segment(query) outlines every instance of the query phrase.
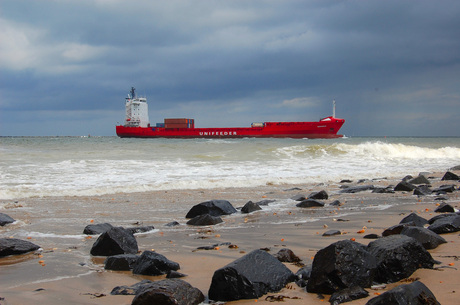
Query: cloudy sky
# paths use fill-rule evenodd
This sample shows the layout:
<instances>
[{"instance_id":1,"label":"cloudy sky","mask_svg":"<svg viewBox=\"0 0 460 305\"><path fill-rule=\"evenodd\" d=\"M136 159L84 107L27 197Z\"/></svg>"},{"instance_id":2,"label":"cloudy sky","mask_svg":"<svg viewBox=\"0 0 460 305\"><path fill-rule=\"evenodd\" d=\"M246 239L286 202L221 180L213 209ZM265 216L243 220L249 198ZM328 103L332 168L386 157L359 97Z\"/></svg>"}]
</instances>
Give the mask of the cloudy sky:
<instances>
[{"instance_id":1,"label":"cloudy sky","mask_svg":"<svg viewBox=\"0 0 460 305\"><path fill-rule=\"evenodd\" d=\"M332 99L337 101L336 116L347 120L340 133L350 136L460 136L460 1L405 0L365 1L222 0L166 1L138 0L0 0L0 135L115 135L115 124L124 120L124 99L133 85L140 95L148 97L151 123L161 122L166 117L194 117L197 127L248 127L251 122L276 121L317 120L332 113Z\"/></svg>"}]
</instances>

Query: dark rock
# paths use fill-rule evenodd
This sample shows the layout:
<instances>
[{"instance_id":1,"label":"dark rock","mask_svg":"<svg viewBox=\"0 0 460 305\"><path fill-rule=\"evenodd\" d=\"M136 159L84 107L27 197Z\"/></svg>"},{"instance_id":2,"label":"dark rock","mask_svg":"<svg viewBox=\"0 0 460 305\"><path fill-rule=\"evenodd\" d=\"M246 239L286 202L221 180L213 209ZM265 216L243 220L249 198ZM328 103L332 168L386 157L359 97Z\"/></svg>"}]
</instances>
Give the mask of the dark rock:
<instances>
[{"instance_id":1,"label":"dark rock","mask_svg":"<svg viewBox=\"0 0 460 305\"><path fill-rule=\"evenodd\" d=\"M449 199L448 197L444 196L435 196L437 197L433 200L438 201L445 201Z\"/></svg>"},{"instance_id":2,"label":"dark rock","mask_svg":"<svg viewBox=\"0 0 460 305\"><path fill-rule=\"evenodd\" d=\"M4 256L24 254L25 253L37 250L41 247L37 245L28 241L12 238L0 238L0 257L4 257Z\"/></svg>"},{"instance_id":3,"label":"dark rock","mask_svg":"<svg viewBox=\"0 0 460 305\"><path fill-rule=\"evenodd\" d=\"M134 236L128 231L121 227L114 227L101 234L93 245L90 252L94 256L111 256L119 254L136 254L138 251L138 245L136 240Z\"/></svg>"},{"instance_id":4,"label":"dark rock","mask_svg":"<svg viewBox=\"0 0 460 305\"><path fill-rule=\"evenodd\" d=\"M138 291L131 304L134 305L148 305L152 304L159 305L196 305L201 303L205 300L203 293L198 289L192 286L188 283L180 279L167 279L150 283L145 285Z\"/></svg>"},{"instance_id":5,"label":"dark rock","mask_svg":"<svg viewBox=\"0 0 460 305\"><path fill-rule=\"evenodd\" d=\"M324 207L325 204L316 200L311 199L307 199L302 201L295 205L298 207L304 208L317 207Z\"/></svg>"},{"instance_id":6,"label":"dark rock","mask_svg":"<svg viewBox=\"0 0 460 305\"><path fill-rule=\"evenodd\" d=\"M432 224L439 219L452 216L456 216L460 215L459 213L447 213L443 214L437 215L429 219L428 222L430 224Z\"/></svg>"},{"instance_id":7,"label":"dark rock","mask_svg":"<svg viewBox=\"0 0 460 305\"><path fill-rule=\"evenodd\" d=\"M455 210L451 205L444 203L443 202L440 206L435 209L435 212L440 213L444 213L446 212L451 213L455 212Z\"/></svg>"},{"instance_id":8,"label":"dark rock","mask_svg":"<svg viewBox=\"0 0 460 305\"><path fill-rule=\"evenodd\" d=\"M394 191L408 191L406 192L413 191L416 187L416 186L410 183L405 181L401 181L395 186Z\"/></svg>"},{"instance_id":9,"label":"dark rock","mask_svg":"<svg viewBox=\"0 0 460 305\"><path fill-rule=\"evenodd\" d=\"M323 236L330 236L341 235L341 231L339 230L330 230L326 231L326 232L321 235Z\"/></svg>"},{"instance_id":10,"label":"dark rock","mask_svg":"<svg viewBox=\"0 0 460 305\"><path fill-rule=\"evenodd\" d=\"M442 234L455 232L460 231L460 215L456 215L454 216L450 216L441 218L437 220L432 224L428 227L428 229L438 234Z\"/></svg>"},{"instance_id":11,"label":"dark rock","mask_svg":"<svg viewBox=\"0 0 460 305\"><path fill-rule=\"evenodd\" d=\"M455 171L460 171L460 165L456 166L453 167L449 169Z\"/></svg>"},{"instance_id":12,"label":"dark rock","mask_svg":"<svg viewBox=\"0 0 460 305\"><path fill-rule=\"evenodd\" d=\"M138 227L129 227L124 229L126 230L132 234L143 233L148 232L154 230L154 226L142 226Z\"/></svg>"},{"instance_id":13,"label":"dark rock","mask_svg":"<svg viewBox=\"0 0 460 305\"><path fill-rule=\"evenodd\" d=\"M362 237L365 239L376 239L380 238L380 236L376 234L372 233L374 234L368 234Z\"/></svg>"},{"instance_id":14,"label":"dark rock","mask_svg":"<svg viewBox=\"0 0 460 305\"><path fill-rule=\"evenodd\" d=\"M336 200L332 202L329 204L332 206L340 206L341 204L342 203L338 200Z\"/></svg>"},{"instance_id":15,"label":"dark rock","mask_svg":"<svg viewBox=\"0 0 460 305\"><path fill-rule=\"evenodd\" d=\"M93 224L87 225L84 229L83 234L92 235L101 234L114 227L109 223L103 223L101 224Z\"/></svg>"},{"instance_id":16,"label":"dark rock","mask_svg":"<svg viewBox=\"0 0 460 305\"><path fill-rule=\"evenodd\" d=\"M458 180L456 181L460 180L460 177L457 175L453 173L448 171L448 172L445 173L441 180Z\"/></svg>"},{"instance_id":17,"label":"dark rock","mask_svg":"<svg viewBox=\"0 0 460 305\"><path fill-rule=\"evenodd\" d=\"M208 295L210 300L219 301L230 301L242 299L250 299L257 298L269 292L276 292L282 289L288 283L295 280L295 275L283 264L277 259L268 253L262 250L254 250L246 255L215 271L212 280Z\"/></svg>"},{"instance_id":18,"label":"dark rock","mask_svg":"<svg viewBox=\"0 0 460 305\"><path fill-rule=\"evenodd\" d=\"M412 175L409 175L405 176L402 180L402 181L406 181L410 180L414 178Z\"/></svg>"},{"instance_id":19,"label":"dark rock","mask_svg":"<svg viewBox=\"0 0 460 305\"><path fill-rule=\"evenodd\" d=\"M433 249L435 248L440 244L448 242L442 237L430 230L422 227L405 227L401 232L402 235L405 235L411 237L415 239L422 244L425 249Z\"/></svg>"},{"instance_id":20,"label":"dark rock","mask_svg":"<svg viewBox=\"0 0 460 305\"><path fill-rule=\"evenodd\" d=\"M298 194L300 195L296 195L290 198L291 200L298 201L302 201L308 199L304 196L306 195L304 195Z\"/></svg>"},{"instance_id":21,"label":"dark rock","mask_svg":"<svg viewBox=\"0 0 460 305\"><path fill-rule=\"evenodd\" d=\"M365 305L386 305L390 304L395 305L441 305L436 299L434 295L421 281L416 281L412 283L405 285L400 285L368 301Z\"/></svg>"},{"instance_id":22,"label":"dark rock","mask_svg":"<svg viewBox=\"0 0 460 305\"><path fill-rule=\"evenodd\" d=\"M427 185L422 185L418 186L414 189L413 194L417 196L426 196L431 194L432 193L432 189Z\"/></svg>"},{"instance_id":23,"label":"dark rock","mask_svg":"<svg viewBox=\"0 0 460 305\"><path fill-rule=\"evenodd\" d=\"M430 184L430 181L423 175L419 175L419 176L415 178L408 181L411 184Z\"/></svg>"},{"instance_id":24,"label":"dark rock","mask_svg":"<svg viewBox=\"0 0 460 305\"><path fill-rule=\"evenodd\" d=\"M281 249L279 251L275 256L280 262L285 262L292 263L299 262L301 261L299 257L295 255L293 251L289 249L285 248Z\"/></svg>"},{"instance_id":25,"label":"dark rock","mask_svg":"<svg viewBox=\"0 0 460 305\"><path fill-rule=\"evenodd\" d=\"M166 257L158 253L151 251L144 251L136 262L133 267L133 274L148 275L155 276L159 275L166 274L171 270L177 271L181 266L177 263L167 259Z\"/></svg>"},{"instance_id":26,"label":"dark rock","mask_svg":"<svg viewBox=\"0 0 460 305\"><path fill-rule=\"evenodd\" d=\"M330 298L329 301L331 305L337 305L343 303L352 301L358 299L364 298L369 296L369 293L361 287L357 286L352 286L354 287L346 288L344 289L333 293Z\"/></svg>"},{"instance_id":27,"label":"dark rock","mask_svg":"<svg viewBox=\"0 0 460 305\"><path fill-rule=\"evenodd\" d=\"M215 217L208 214L202 214L204 215L199 215L193 218L186 223L189 225L200 226L213 225L218 224L223 222L223 220L219 217Z\"/></svg>"},{"instance_id":28,"label":"dark rock","mask_svg":"<svg viewBox=\"0 0 460 305\"><path fill-rule=\"evenodd\" d=\"M193 218L200 215L208 214L212 216L230 215L238 211L233 207L229 201L225 200L211 200L204 202L200 203L192 207L188 213L187 212L186 218Z\"/></svg>"},{"instance_id":29,"label":"dark rock","mask_svg":"<svg viewBox=\"0 0 460 305\"><path fill-rule=\"evenodd\" d=\"M378 239L369 243L367 250L375 257L377 264L377 273L375 279L377 282L386 283L396 282L404 278L408 277L419 268L425 268L432 269L435 262L431 255L418 241L411 237L404 235L393 235L387 237Z\"/></svg>"},{"instance_id":30,"label":"dark rock","mask_svg":"<svg viewBox=\"0 0 460 305\"><path fill-rule=\"evenodd\" d=\"M246 203L241 210L242 213L250 213L259 210L261 210L261 207L256 203L252 203L254 202L250 201Z\"/></svg>"},{"instance_id":31,"label":"dark rock","mask_svg":"<svg viewBox=\"0 0 460 305\"><path fill-rule=\"evenodd\" d=\"M0 226L3 226L7 224L13 223L15 220L11 217L9 215L2 213L0 213Z\"/></svg>"},{"instance_id":32,"label":"dark rock","mask_svg":"<svg viewBox=\"0 0 460 305\"><path fill-rule=\"evenodd\" d=\"M166 278L180 278L185 277L188 275L172 270L168 271L168 272L166 276Z\"/></svg>"},{"instance_id":33,"label":"dark rock","mask_svg":"<svg viewBox=\"0 0 460 305\"><path fill-rule=\"evenodd\" d=\"M324 190L319 191L321 192L315 192L311 193L308 197L308 199L316 199L325 200L329 198L329 197L326 191Z\"/></svg>"},{"instance_id":34,"label":"dark rock","mask_svg":"<svg viewBox=\"0 0 460 305\"><path fill-rule=\"evenodd\" d=\"M351 183L354 181L347 179L343 179L345 180L342 180L338 183Z\"/></svg>"},{"instance_id":35,"label":"dark rock","mask_svg":"<svg viewBox=\"0 0 460 305\"><path fill-rule=\"evenodd\" d=\"M134 254L118 254L120 255L109 256L105 261L105 267L103 267L107 270L112 270L123 271L132 270L134 265L139 258L139 256Z\"/></svg>"},{"instance_id":36,"label":"dark rock","mask_svg":"<svg viewBox=\"0 0 460 305\"><path fill-rule=\"evenodd\" d=\"M306 265L297 271L295 275L297 277L296 284L300 287L306 287L308 279L310 278L312 267L311 265Z\"/></svg>"},{"instance_id":37,"label":"dark rock","mask_svg":"<svg viewBox=\"0 0 460 305\"><path fill-rule=\"evenodd\" d=\"M375 187L372 185L364 185L360 186L355 186L346 188L341 190L340 193L355 193L369 190L373 190Z\"/></svg>"},{"instance_id":38,"label":"dark rock","mask_svg":"<svg viewBox=\"0 0 460 305\"><path fill-rule=\"evenodd\" d=\"M407 216L403 218L400 222L400 224L409 223L413 222L415 226L422 227L426 224L428 224L428 220L420 216L415 213L412 213Z\"/></svg>"},{"instance_id":39,"label":"dark rock","mask_svg":"<svg viewBox=\"0 0 460 305\"><path fill-rule=\"evenodd\" d=\"M207 246L201 246L196 249L197 250L215 250L219 248L221 246L230 246L231 244L230 242L226 242L224 243L220 243Z\"/></svg>"},{"instance_id":40,"label":"dark rock","mask_svg":"<svg viewBox=\"0 0 460 305\"><path fill-rule=\"evenodd\" d=\"M391 227L387 229L382 232L382 236L386 237L387 236L400 234L403 228L409 226L415 226L415 223L413 222L408 222L406 223L401 223L397 225Z\"/></svg>"},{"instance_id":41,"label":"dark rock","mask_svg":"<svg viewBox=\"0 0 460 305\"><path fill-rule=\"evenodd\" d=\"M148 284L154 283L152 281L148 280L143 280L140 282L136 283L131 286L124 286L126 285L121 286L117 286L112 290L110 294L113 295L135 295L140 289Z\"/></svg>"},{"instance_id":42,"label":"dark rock","mask_svg":"<svg viewBox=\"0 0 460 305\"><path fill-rule=\"evenodd\" d=\"M375 274L377 270L376 260L365 248L365 246L350 240L343 240L334 243L318 251L314 258L311 275L307 283L307 292L331 294L337 291L354 286L369 287L372 285Z\"/></svg>"},{"instance_id":43,"label":"dark rock","mask_svg":"<svg viewBox=\"0 0 460 305\"><path fill-rule=\"evenodd\" d=\"M258 204L260 206L266 206L270 203L274 202L277 200L266 199L264 200L262 200L255 203Z\"/></svg>"},{"instance_id":44,"label":"dark rock","mask_svg":"<svg viewBox=\"0 0 460 305\"><path fill-rule=\"evenodd\" d=\"M170 227L176 226L180 225L180 223L176 221L172 221L172 222L165 224L165 226Z\"/></svg>"},{"instance_id":45,"label":"dark rock","mask_svg":"<svg viewBox=\"0 0 460 305\"><path fill-rule=\"evenodd\" d=\"M296 191L301 190L303 189L297 187L293 187L293 188L283 190L285 191L289 191L298 190Z\"/></svg>"},{"instance_id":46,"label":"dark rock","mask_svg":"<svg viewBox=\"0 0 460 305\"><path fill-rule=\"evenodd\" d=\"M432 192L438 194L451 193L455 191L455 185L443 185L433 190Z\"/></svg>"}]
</instances>

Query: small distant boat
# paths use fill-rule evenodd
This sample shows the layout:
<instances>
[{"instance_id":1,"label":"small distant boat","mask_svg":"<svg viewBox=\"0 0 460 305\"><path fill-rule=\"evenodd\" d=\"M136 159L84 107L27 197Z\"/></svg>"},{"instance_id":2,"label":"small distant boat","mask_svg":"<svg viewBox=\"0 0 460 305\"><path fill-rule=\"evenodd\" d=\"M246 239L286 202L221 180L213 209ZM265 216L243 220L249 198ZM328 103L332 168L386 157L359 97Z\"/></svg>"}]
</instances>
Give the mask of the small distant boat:
<instances>
[{"instance_id":1,"label":"small distant boat","mask_svg":"<svg viewBox=\"0 0 460 305\"><path fill-rule=\"evenodd\" d=\"M164 122L151 126L149 120L147 99L144 97L137 97L133 86L125 101L126 113L125 124L116 126L116 132L119 137L152 138L243 138L247 137L256 138L338 138L343 136L337 134L346 120L335 117L335 100L333 103L333 115L322 119L316 122L270 122L252 123L250 127L229 127L195 128L195 124L194 119L186 118L170 118L164 119Z\"/></svg>"}]
</instances>

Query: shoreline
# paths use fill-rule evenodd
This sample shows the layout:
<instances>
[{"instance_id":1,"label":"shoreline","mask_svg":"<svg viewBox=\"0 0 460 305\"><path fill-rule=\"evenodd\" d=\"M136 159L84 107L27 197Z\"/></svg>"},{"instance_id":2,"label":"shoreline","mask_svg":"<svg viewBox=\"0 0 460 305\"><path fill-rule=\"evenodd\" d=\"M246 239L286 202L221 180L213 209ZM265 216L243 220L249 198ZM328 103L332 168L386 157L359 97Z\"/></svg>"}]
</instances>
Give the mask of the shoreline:
<instances>
[{"instance_id":1,"label":"shoreline","mask_svg":"<svg viewBox=\"0 0 460 305\"><path fill-rule=\"evenodd\" d=\"M123 193L99 196L30 198L19 200L16 206L9 200L0 200L3 207L0 211L20 220L23 224L0 228L3 238L26 230L30 227L48 231L59 230L66 238L35 235L30 240L43 245L42 259L33 253L17 258L1 258L0 297L6 298L0 304L30 304L42 301L51 304L130 304L134 296L113 296L109 293L115 286L131 285L144 279L159 280L165 277L138 276L128 272L105 271L103 267L104 258L90 256L89 250L96 239L81 236L82 226L91 222L101 223L109 219L116 225L128 225L136 222L156 226L153 232L136 235L140 251L153 250L180 264L179 272L189 275L182 279L207 294L214 271L255 249L268 248L273 255L283 248L289 248L306 264L310 264L317 251L339 240L355 238L357 242L367 245L371 240L362 238L364 234L358 233L364 226L366 235L372 233L380 235L385 228L398 224L401 219L414 211L427 220L435 215L436 202L433 196L416 197L410 193L377 194L366 191L353 194L339 194L339 183L329 184L318 183L305 185L270 185L254 188L240 188L158 191L139 193ZM435 260L441 261L441 266L450 266L442 271L419 269L409 278L419 278L435 295L441 304L454 304L460 283L460 273L457 269L460 238L458 232L441 235L449 242L429 251ZM195 227L185 225L185 213L193 205L212 199L228 199L235 208L240 207L250 200L276 199L280 202L255 213L224 216L222 225ZM300 193L307 194L325 189L330 197L326 202L337 200L341 201L342 206L304 209L295 207L295 203L289 198ZM278 293L270 293L259 298L257 302L270 303L264 299L269 295L281 295L291 298L284 300L292 304L303 304L307 301L313 304L323 304L329 298L320 299L317 294L307 293L293 282ZM387 284L387 289L376 291L368 289L370 296L364 299L356 300L348 304L364 304L377 293L381 293L402 283ZM197 247L231 242L236 248L222 246L217 249L194 251ZM432 185L451 184L460 185L455 181L440 181L441 173L433 173ZM382 179L368 182L377 186L395 185L398 179ZM459 191L449 195L448 203L459 209ZM327 237L321 235L330 228L340 230L342 235ZM53 215L43 215L50 204L59 206ZM181 225L176 228L168 228L163 225L176 219ZM28 275L35 272L47 280L41 282ZM253 304L255 299L231 302L233 304ZM290 264L285 265L295 273L300 267ZM41 266L36 262L41 259L45 261L46 266ZM74 213L78 213L78 218L72 223ZM344 217L349 221L336 221ZM169 211L172 203L176 209ZM297 187L303 190L288 190Z\"/></svg>"}]
</instances>

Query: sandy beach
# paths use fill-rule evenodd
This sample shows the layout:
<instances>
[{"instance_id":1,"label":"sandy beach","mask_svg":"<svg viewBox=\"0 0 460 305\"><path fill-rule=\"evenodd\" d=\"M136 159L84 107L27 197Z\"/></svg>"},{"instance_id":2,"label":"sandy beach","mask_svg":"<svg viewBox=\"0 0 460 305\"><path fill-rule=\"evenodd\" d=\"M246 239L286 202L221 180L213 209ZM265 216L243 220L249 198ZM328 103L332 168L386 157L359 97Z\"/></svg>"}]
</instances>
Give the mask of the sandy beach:
<instances>
[{"instance_id":1,"label":"sandy beach","mask_svg":"<svg viewBox=\"0 0 460 305\"><path fill-rule=\"evenodd\" d=\"M368 191L351 194L339 193L341 183L323 183L308 185L268 185L256 188L229 188L202 190L161 191L88 197L55 197L0 201L0 212L5 213L16 219L16 223L0 228L1 237L12 237L26 239L39 245L44 249L40 252L0 259L0 304L130 304L134 296L109 295L112 289L120 285L131 285L144 279L159 280L166 276L155 277L134 275L130 272L104 271L104 257L92 257L89 252L97 236L83 236L82 230L87 224L109 222L116 226L152 225L156 228L153 232L136 235L140 251L153 250L180 264L180 272L188 275L183 279L207 295L214 271L255 249L268 248L273 255L283 248L288 248L301 258L303 264L311 264L317 251L338 240L351 239L366 245L373 240L362 238L367 234L374 233L380 235L384 229L399 223L401 219L413 212L427 219L437 215L434 211L439 203L434 196L417 197L410 192L397 192L393 194L378 194ZM368 298L354 301L348 304L364 304L371 298L398 285L419 279L431 290L441 304L456 304L460 290L459 252L460 236L458 232L442 235L448 242L429 252L440 263L433 270L419 269L407 279L397 283L387 284L384 290L365 289L370 293ZM250 214L239 213L222 217L225 223L213 226L197 227L186 225L185 213L194 205L210 199L224 199L230 201L235 208L242 207L247 201L276 200L261 210ZM270 303L266 296L284 296L284 302L291 304L323 304L329 300L329 296L309 293L292 283L278 293L270 293L258 299L236 301L231 304ZM299 194L307 194L325 189L329 195L328 203L339 199L341 207L327 205L321 208L298 208L290 198ZM402 177L395 179L381 178L361 183L384 187L397 184ZM445 184L460 184L456 181L441 181L442 173L429 174L433 188ZM448 193L446 202L458 209L460 205L459 192ZM332 229L340 230L343 234L324 238L323 233ZM215 250L196 250L201 246L216 245ZM166 227L167 222L178 221L180 226ZM295 272L301 267L287 263L288 268ZM231 243L234 247L229 247L225 243ZM415 176L419 173L409 173Z\"/></svg>"}]
</instances>

